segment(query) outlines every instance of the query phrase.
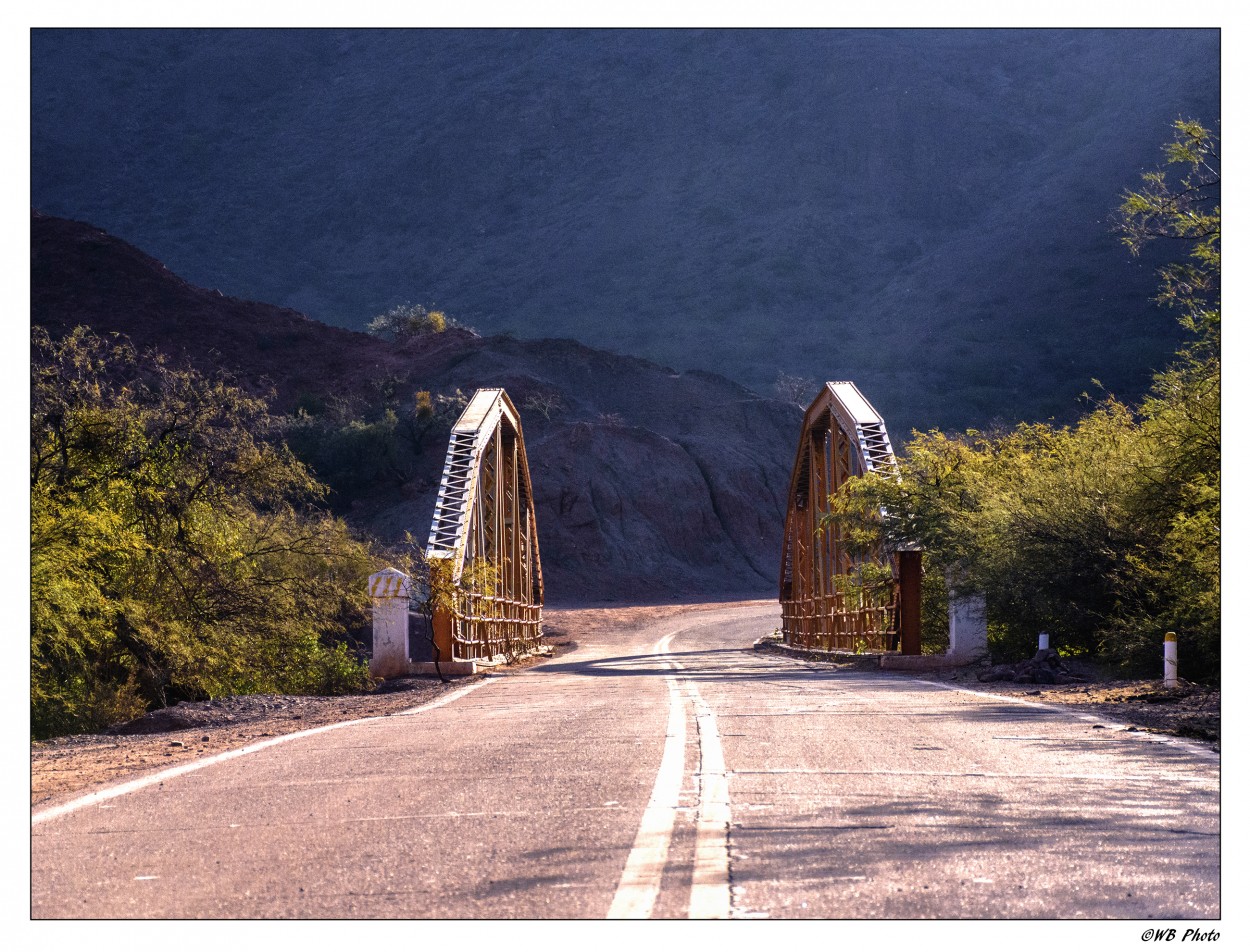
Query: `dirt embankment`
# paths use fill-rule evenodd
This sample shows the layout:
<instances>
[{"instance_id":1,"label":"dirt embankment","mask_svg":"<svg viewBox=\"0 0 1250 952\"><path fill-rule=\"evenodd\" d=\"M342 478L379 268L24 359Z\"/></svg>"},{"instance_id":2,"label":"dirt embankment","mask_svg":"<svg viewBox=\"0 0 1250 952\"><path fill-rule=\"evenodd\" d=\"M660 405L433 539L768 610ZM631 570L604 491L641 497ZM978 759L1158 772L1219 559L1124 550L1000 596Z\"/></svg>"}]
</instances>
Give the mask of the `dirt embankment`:
<instances>
[{"instance_id":1,"label":"dirt embankment","mask_svg":"<svg viewBox=\"0 0 1250 952\"><path fill-rule=\"evenodd\" d=\"M1079 709L1082 712L1127 725L1130 730L1152 731L1206 742L1218 751L1220 744L1221 699L1219 690L1183 681L1175 688L1165 688L1161 680L1128 680L1111 678L1092 666L1071 665L1083 681L1067 684L1023 684L999 681L979 682L976 668L966 668L931 678L972 690Z\"/></svg>"},{"instance_id":2,"label":"dirt embankment","mask_svg":"<svg viewBox=\"0 0 1250 952\"><path fill-rule=\"evenodd\" d=\"M718 598L771 587L780 555L780 530L801 409L710 373L677 370L570 341L483 337L457 327L397 343L320 323L292 310L234 298L187 283L149 255L92 225L31 213L31 321L58 337L83 323L99 334L125 333L139 349L156 348L178 365L186 360L206 374L227 370L241 387L265 397L275 414L304 410L330 429L352 418L376 421L389 409L403 418L415 409L415 393L472 395L478 387L504 387L522 415L548 591L567 599L648 601L697 593ZM408 530L430 525L446 453L446 436L440 423L424 435L396 437L393 463L364 489L337 485L333 471L317 474L333 486L336 510L357 529L385 543L400 544Z\"/></svg>"}]
</instances>

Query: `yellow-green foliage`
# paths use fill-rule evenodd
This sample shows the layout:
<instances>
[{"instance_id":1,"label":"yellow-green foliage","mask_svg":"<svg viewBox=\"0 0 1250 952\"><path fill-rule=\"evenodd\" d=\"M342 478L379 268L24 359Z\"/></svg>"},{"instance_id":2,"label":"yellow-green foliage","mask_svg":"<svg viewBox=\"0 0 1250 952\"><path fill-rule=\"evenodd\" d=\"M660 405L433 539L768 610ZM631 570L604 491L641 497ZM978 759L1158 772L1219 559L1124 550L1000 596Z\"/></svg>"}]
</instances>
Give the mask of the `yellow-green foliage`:
<instances>
[{"instance_id":1,"label":"yellow-green foliage","mask_svg":"<svg viewBox=\"0 0 1250 952\"><path fill-rule=\"evenodd\" d=\"M59 342L36 327L32 342L31 502L31 676L32 730L38 736L94 729L176 700L260 691L321 692L342 690L365 683L366 670L340 643L345 627L365 620L366 579L374 561L366 545L352 538L345 526L312 507L323 489L285 447L264 440L269 424L265 404L221 380L171 368L155 355L138 355L126 341L104 341L81 327Z\"/></svg>"},{"instance_id":2,"label":"yellow-green foliage","mask_svg":"<svg viewBox=\"0 0 1250 952\"><path fill-rule=\"evenodd\" d=\"M409 338L432 334L441 334L451 327L462 326L441 311L428 309L422 305L404 304L399 305L376 317L369 322L366 329L369 333L386 338L401 341Z\"/></svg>"},{"instance_id":3,"label":"yellow-green foliage","mask_svg":"<svg viewBox=\"0 0 1250 952\"><path fill-rule=\"evenodd\" d=\"M463 608L462 599L466 594L493 596L498 590L500 571L498 565L483 557L464 562L459 580L454 579L454 561L450 559L428 559L424 551L409 533L405 533L405 543L394 548L389 557L393 564L413 579L413 603L415 608L431 619L436 610L451 613Z\"/></svg>"},{"instance_id":4,"label":"yellow-green foliage","mask_svg":"<svg viewBox=\"0 0 1250 952\"><path fill-rule=\"evenodd\" d=\"M1190 257L1162 270L1162 301L1179 309L1181 323L1195 335L1167 370L1156 375L1151 392L1136 409L1108 396L1073 425L1023 424L1008 432L916 433L900 458L900 481L874 475L850 481L834 502L836 520L865 547L883 534L890 543L919 542L925 547L926 568L986 594L992 637L1000 653L1014 660L1031 650L1041 629L1050 632L1061 647L1110 659L1141 672L1157 671L1164 632L1179 633L1187 678L1218 677L1220 633L1220 475L1219 216L1214 138L1196 122L1177 122L1177 140L1167 150L1169 158L1190 168L1179 186L1171 186L1165 173L1148 173L1143 190L1127 194L1120 231L1134 250L1155 237L1168 236L1190 242Z\"/></svg>"},{"instance_id":5,"label":"yellow-green foliage","mask_svg":"<svg viewBox=\"0 0 1250 952\"><path fill-rule=\"evenodd\" d=\"M1163 147L1168 165L1181 167L1178 179L1173 170L1157 170L1143 174L1141 188L1125 191L1117 222L1122 241L1135 256L1145 245L1160 237L1187 243L1187 256L1162 268L1159 302L1178 309L1180 322L1190 330L1203 335L1218 333L1221 231L1218 138L1193 119L1179 119L1173 125L1174 139Z\"/></svg>"},{"instance_id":6,"label":"yellow-green foliage","mask_svg":"<svg viewBox=\"0 0 1250 952\"><path fill-rule=\"evenodd\" d=\"M1144 670L1156 664L1164 631L1184 633L1188 676L1210 676L1217 672L1219 636L1219 457L1190 434L1176 431L1182 412L1174 403L1151 402L1138 414L1110 398L1069 428L1030 423L1004 433L915 434L900 459L901 482L873 476L852 481L835 502L838 518L863 533L883 531L892 542L919 541L926 549L926 568L985 594L1000 653L1016 661L1036 644L1036 633L1045 629L1066 649L1100 656ZM1218 419L1218 391L1212 388L1201 403L1206 417ZM884 520L863 515L886 508Z\"/></svg>"}]
</instances>

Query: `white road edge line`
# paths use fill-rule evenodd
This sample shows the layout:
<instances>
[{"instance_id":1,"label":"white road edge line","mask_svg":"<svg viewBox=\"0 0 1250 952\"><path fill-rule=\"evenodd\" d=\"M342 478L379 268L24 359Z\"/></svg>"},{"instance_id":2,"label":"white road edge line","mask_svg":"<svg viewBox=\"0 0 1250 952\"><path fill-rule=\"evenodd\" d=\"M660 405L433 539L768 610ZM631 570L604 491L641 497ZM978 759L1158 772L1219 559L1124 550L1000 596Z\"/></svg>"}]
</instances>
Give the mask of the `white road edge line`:
<instances>
[{"instance_id":1,"label":"white road edge line","mask_svg":"<svg viewBox=\"0 0 1250 952\"><path fill-rule=\"evenodd\" d=\"M1220 753L1207 748L1202 742L1148 731L1126 730L1131 726L1117 720L1071 710L1060 704L1053 704L945 684L941 681L920 679L920 683L925 683L947 690L984 698L989 698L1058 713L1087 722L1102 724L1135 736L1140 742L1159 743L1179 748L1218 762L1221 758Z\"/></svg>"},{"instance_id":2,"label":"white road edge line","mask_svg":"<svg viewBox=\"0 0 1250 952\"><path fill-rule=\"evenodd\" d=\"M675 677L666 675L670 703L665 745L653 790L606 918L611 919L648 919L659 893L678 810L684 771L686 724L684 704ZM653 650L656 655L666 655L675 633L670 633L659 640Z\"/></svg>"},{"instance_id":3,"label":"white road edge line","mask_svg":"<svg viewBox=\"0 0 1250 952\"><path fill-rule=\"evenodd\" d=\"M401 716L418 714L447 704L488 683L490 679L484 679L455 690L429 703L391 715L382 715L335 723L279 736L234 750L197 760L142 777L116 786L99 790L32 815L31 820L32 827L88 806L94 805L160 783L178 776L299 738L327 732L350 726Z\"/></svg>"}]
</instances>

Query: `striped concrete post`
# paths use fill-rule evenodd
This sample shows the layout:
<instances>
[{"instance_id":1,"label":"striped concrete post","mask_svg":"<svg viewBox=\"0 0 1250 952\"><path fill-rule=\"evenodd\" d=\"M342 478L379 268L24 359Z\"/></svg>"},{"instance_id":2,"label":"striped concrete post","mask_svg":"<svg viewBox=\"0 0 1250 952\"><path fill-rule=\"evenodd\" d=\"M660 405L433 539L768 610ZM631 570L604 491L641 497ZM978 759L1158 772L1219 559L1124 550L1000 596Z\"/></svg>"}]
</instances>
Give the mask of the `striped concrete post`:
<instances>
[{"instance_id":1,"label":"striped concrete post","mask_svg":"<svg viewBox=\"0 0 1250 952\"><path fill-rule=\"evenodd\" d=\"M383 679L407 675L409 669L408 646L408 616L411 581L409 575L389 567L370 576L369 589L373 604L373 648L369 671L373 677Z\"/></svg>"}]
</instances>

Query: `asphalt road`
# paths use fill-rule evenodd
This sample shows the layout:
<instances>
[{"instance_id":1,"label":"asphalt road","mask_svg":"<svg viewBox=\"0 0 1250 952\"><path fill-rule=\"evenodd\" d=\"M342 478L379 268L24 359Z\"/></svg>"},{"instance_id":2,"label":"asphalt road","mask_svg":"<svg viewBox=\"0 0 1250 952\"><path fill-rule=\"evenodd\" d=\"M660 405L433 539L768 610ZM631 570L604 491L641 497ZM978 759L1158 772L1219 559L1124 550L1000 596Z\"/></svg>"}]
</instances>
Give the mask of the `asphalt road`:
<instances>
[{"instance_id":1,"label":"asphalt road","mask_svg":"<svg viewBox=\"0 0 1250 952\"><path fill-rule=\"evenodd\" d=\"M105 798L31 816L31 912L38 918L673 918L1000 919L1215 918L1219 916L1219 759L1202 745L1130 731L1058 710L878 672L850 674L751 650L752 641L777 625L776 608L769 606L693 615L579 644L576 651L536 667L474 683L437 706L312 732Z\"/></svg>"}]
</instances>

